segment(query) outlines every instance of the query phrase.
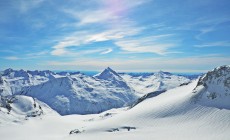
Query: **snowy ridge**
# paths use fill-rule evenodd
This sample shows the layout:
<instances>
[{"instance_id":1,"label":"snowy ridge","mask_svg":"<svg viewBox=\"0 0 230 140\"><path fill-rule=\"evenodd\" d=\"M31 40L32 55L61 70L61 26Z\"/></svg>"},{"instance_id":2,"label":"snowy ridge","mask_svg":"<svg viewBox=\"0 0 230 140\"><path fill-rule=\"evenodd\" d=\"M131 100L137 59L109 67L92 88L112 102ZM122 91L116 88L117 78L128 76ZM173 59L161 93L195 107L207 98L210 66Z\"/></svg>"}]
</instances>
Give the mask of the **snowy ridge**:
<instances>
[{"instance_id":1,"label":"snowy ridge","mask_svg":"<svg viewBox=\"0 0 230 140\"><path fill-rule=\"evenodd\" d=\"M218 67L211 71L210 71L202 77L200 78L196 87L194 91L196 94L194 101L199 103L200 104L204 105L209 106L220 108L230 109L230 66L225 65L225 66Z\"/></svg>"},{"instance_id":2,"label":"snowy ridge","mask_svg":"<svg viewBox=\"0 0 230 140\"><path fill-rule=\"evenodd\" d=\"M6 70L2 72L2 76L5 81L5 84L8 89L6 90L11 91L4 94L7 95L5 94L9 95L18 94L22 89L23 87L27 87L35 85L38 85L45 82L49 81L50 79L54 79L58 77L60 77L60 75L58 75L53 72L47 70L43 71L30 71L20 70L6 69Z\"/></svg>"},{"instance_id":3,"label":"snowy ridge","mask_svg":"<svg viewBox=\"0 0 230 140\"><path fill-rule=\"evenodd\" d=\"M149 93L157 91L162 91L174 88L179 86L182 84L189 83L191 80L185 77L181 76L174 75L168 72L159 71L159 72L148 74L134 76L131 74L124 74L126 73L121 74L121 77L132 87L140 94L137 95L142 96Z\"/></svg>"},{"instance_id":4,"label":"snowy ridge","mask_svg":"<svg viewBox=\"0 0 230 140\"><path fill-rule=\"evenodd\" d=\"M80 74L73 75L65 77L57 78L48 81L48 82L39 85L27 87L26 86L20 94L29 96L34 97L48 104L52 108L62 115L73 114L86 114L97 113L113 108L117 108L129 105L134 102L137 98L135 91L126 84L119 75L118 75L113 71L111 75L109 75L111 72L106 70L101 74L108 76L113 79L107 80L101 80L102 77L92 77Z\"/></svg>"}]
</instances>

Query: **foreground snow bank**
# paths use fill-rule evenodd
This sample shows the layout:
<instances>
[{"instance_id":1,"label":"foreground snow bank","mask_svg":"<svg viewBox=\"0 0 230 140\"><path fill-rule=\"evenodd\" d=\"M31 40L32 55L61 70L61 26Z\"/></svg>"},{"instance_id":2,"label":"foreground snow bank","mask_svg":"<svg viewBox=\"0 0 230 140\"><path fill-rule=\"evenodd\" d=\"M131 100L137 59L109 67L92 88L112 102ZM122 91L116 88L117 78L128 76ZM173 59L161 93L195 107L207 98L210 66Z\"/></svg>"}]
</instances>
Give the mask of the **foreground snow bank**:
<instances>
[{"instance_id":1,"label":"foreground snow bank","mask_svg":"<svg viewBox=\"0 0 230 140\"><path fill-rule=\"evenodd\" d=\"M46 104L31 97L21 95L17 95L15 96L0 96L0 123L3 125L5 125L9 123L21 123L31 117L40 117L44 115L50 114L54 114L56 115L58 114L54 111L47 105Z\"/></svg>"}]
</instances>

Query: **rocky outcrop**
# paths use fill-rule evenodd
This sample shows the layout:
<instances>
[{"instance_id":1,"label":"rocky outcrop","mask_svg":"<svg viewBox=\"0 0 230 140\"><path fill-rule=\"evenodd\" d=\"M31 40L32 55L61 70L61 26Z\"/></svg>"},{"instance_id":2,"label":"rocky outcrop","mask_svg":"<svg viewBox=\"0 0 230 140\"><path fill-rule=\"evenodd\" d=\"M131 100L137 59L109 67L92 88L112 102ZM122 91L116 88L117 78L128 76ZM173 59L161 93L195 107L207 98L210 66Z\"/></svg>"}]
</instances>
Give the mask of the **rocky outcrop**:
<instances>
[{"instance_id":1,"label":"rocky outcrop","mask_svg":"<svg viewBox=\"0 0 230 140\"><path fill-rule=\"evenodd\" d=\"M194 93L196 93L194 97L195 100L194 101L203 105L209 106L213 106L219 108L221 108L230 109L230 66L226 65L215 68L214 70L210 71L199 79L198 83L195 89L194 88Z\"/></svg>"}]
</instances>

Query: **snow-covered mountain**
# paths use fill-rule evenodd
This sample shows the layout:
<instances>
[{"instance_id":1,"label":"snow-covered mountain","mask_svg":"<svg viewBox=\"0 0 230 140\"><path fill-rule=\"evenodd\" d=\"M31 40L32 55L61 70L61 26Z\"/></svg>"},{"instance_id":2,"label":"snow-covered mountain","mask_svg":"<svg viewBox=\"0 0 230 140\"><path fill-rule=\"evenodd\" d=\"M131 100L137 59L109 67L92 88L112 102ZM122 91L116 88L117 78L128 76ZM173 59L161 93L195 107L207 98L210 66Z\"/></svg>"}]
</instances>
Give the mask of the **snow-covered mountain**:
<instances>
[{"instance_id":1,"label":"snow-covered mountain","mask_svg":"<svg viewBox=\"0 0 230 140\"><path fill-rule=\"evenodd\" d=\"M52 108L62 115L73 114L84 114L97 113L113 108L117 108L129 105L134 102L137 98L134 90L128 86L125 82L116 72L109 68L106 68L103 72L96 76L92 77L81 74L78 74L52 79L44 83L38 85L26 87L19 93L28 96L34 97L48 104Z\"/></svg>"},{"instance_id":2,"label":"snow-covered mountain","mask_svg":"<svg viewBox=\"0 0 230 140\"><path fill-rule=\"evenodd\" d=\"M168 72L159 71L159 72L147 74L141 75L136 75L128 74L124 73L120 74L123 79L132 87L139 93L139 96L142 96L148 93L154 92L157 91L162 91L174 88L179 86L182 84L189 83L190 81L191 80L187 78L182 76L174 75Z\"/></svg>"},{"instance_id":3,"label":"snow-covered mountain","mask_svg":"<svg viewBox=\"0 0 230 140\"><path fill-rule=\"evenodd\" d=\"M38 100L31 97L21 95L18 95L14 96L0 96L0 125L2 124L4 125L12 123L20 123L24 121L31 117L41 117L44 115L50 115L52 114L59 115L55 112L57 111L52 110L49 106L42 102Z\"/></svg>"},{"instance_id":4,"label":"snow-covered mountain","mask_svg":"<svg viewBox=\"0 0 230 140\"><path fill-rule=\"evenodd\" d=\"M10 86L6 81L5 78L0 75L0 96L4 96L11 95L12 94Z\"/></svg>"},{"instance_id":5,"label":"snow-covered mountain","mask_svg":"<svg viewBox=\"0 0 230 140\"><path fill-rule=\"evenodd\" d=\"M2 79L4 79L5 83L5 88L9 87L6 89L11 91L4 94L12 95L15 94L20 93L23 87L27 87L35 85L38 85L45 82L49 81L50 79L54 79L58 77L60 77L60 75L58 75L51 71L46 70L44 71L31 71L19 70L7 69L2 72Z\"/></svg>"},{"instance_id":6,"label":"snow-covered mountain","mask_svg":"<svg viewBox=\"0 0 230 140\"><path fill-rule=\"evenodd\" d=\"M109 67L100 73L92 77L83 74L79 72L63 72L55 73L51 71L31 71L19 70L7 69L2 72L2 84L0 84L1 92L0 94L5 96L8 95L20 94L29 96L34 97L46 103L51 107L58 112L63 115L76 113L81 114L97 113L113 108L117 108L135 103L137 98L144 95L148 93L152 93L156 91L162 91L170 89L185 83L189 82L190 80L186 78L181 76L177 76L167 72L162 72L140 75L136 76L123 73L124 74L119 74L114 71Z\"/></svg>"},{"instance_id":7,"label":"snow-covered mountain","mask_svg":"<svg viewBox=\"0 0 230 140\"><path fill-rule=\"evenodd\" d=\"M226 66L221 66L214 69L215 70L210 71L202 77L199 80L197 86L194 91L196 94L195 98L195 102L196 102L203 105L215 107L220 108L230 109L230 66L224 65Z\"/></svg>"},{"instance_id":8,"label":"snow-covered mountain","mask_svg":"<svg viewBox=\"0 0 230 140\"><path fill-rule=\"evenodd\" d=\"M116 86L119 87L129 88L129 87L124 79L118 74L110 68L109 67L107 68L102 72L94 76L96 78L100 80L102 80L108 82L110 82L108 83Z\"/></svg>"}]
</instances>

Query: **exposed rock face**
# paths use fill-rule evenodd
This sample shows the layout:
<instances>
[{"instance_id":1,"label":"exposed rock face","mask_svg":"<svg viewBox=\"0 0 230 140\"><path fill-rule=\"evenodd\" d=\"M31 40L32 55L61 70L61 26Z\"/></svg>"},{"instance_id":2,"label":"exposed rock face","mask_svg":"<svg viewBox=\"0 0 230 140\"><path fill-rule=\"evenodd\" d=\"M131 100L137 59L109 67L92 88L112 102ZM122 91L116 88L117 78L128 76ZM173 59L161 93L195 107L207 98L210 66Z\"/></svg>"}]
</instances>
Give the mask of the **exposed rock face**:
<instances>
[{"instance_id":1,"label":"exposed rock face","mask_svg":"<svg viewBox=\"0 0 230 140\"><path fill-rule=\"evenodd\" d=\"M210 71L202 77L199 80L197 86L194 90L194 92L199 93L195 95L196 102L198 102L201 104L209 106L214 106L218 108L221 108L230 109L230 66L225 65L225 66L218 67L211 71Z\"/></svg>"}]
</instances>

